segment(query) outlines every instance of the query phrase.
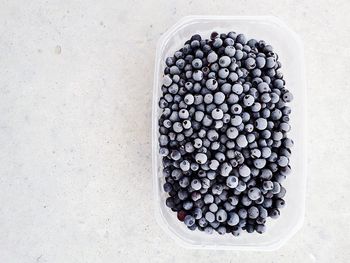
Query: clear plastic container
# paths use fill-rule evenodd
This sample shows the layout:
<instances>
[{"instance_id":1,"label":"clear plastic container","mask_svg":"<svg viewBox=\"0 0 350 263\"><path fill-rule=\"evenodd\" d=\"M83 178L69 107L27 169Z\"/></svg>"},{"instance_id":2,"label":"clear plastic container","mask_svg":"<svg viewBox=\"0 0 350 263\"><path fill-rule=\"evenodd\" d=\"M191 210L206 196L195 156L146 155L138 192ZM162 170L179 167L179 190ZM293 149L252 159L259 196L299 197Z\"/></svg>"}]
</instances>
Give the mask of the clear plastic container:
<instances>
[{"instance_id":1,"label":"clear plastic container","mask_svg":"<svg viewBox=\"0 0 350 263\"><path fill-rule=\"evenodd\" d=\"M302 43L296 34L292 31L281 21L274 17L264 16L191 16L182 19L167 31L159 40L156 52L153 95L153 128L152 132L153 146L153 173L154 195L156 218L159 224L169 236L176 240L179 244L189 248L219 249L234 250L274 250L279 248L301 228L303 221L305 205L306 175L306 148L305 143L306 129L305 112L306 92L304 72L303 49ZM294 99L290 106L292 107L291 122L292 129L289 135L294 141L294 145L291 160L292 172L283 184L287 191L285 198L287 204L281 211L281 216L275 220L268 217L266 233L262 234L253 233L249 234L244 232L238 238L228 234L220 236L216 233L209 235L199 231L189 231L182 222L178 221L176 214L165 205L166 194L162 188L165 180L162 175L162 166L161 159L158 153L158 120L160 112L158 102L160 96L165 59L183 46L184 42L197 33L208 39L212 31L223 32L233 31L245 34L249 38L261 39L272 45L277 53L282 64L282 69L287 88L293 93Z\"/></svg>"}]
</instances>

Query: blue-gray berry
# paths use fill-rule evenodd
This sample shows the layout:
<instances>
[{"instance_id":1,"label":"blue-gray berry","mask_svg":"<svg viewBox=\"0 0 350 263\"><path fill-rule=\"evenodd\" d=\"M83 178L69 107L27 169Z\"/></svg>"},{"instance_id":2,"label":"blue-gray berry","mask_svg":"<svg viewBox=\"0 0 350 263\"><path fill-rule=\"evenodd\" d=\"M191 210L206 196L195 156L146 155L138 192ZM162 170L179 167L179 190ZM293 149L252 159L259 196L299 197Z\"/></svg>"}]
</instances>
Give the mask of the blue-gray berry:
<instances>
[{"instance_id":1,"label":"blue-gray berry","mask_svg":"<svg viewBox=\"0 0 350 263\"><path fill-rule=\"evenodd\" d=\"M186 215L185 219L184 220L185 225L190 227L190 226L194 225L195 221L195 218L194 217L190 215Z\"/></svg>"},{"instance_id":2,"label":"blue-gray berry","mask_svg":"<svg viewBox=\"0 0 350 263\"><path fill-rule=\"evenodd\" d=\"M239 218L238 214L234 212L230 212L228 215L228 219L227 223L229 226L233 226L238 225L240 219Z\"/></svg>"},{"instance_id":3,"label":"blue-gray berry","mask_svg":"<svg viewBox=\"0 0 350 263\"><path fill-rule=\"evenodd\" d=\"M209 211L207 213L206 211L205 218L209 223L210 223L215 221L215 217L214 213L213 213Z\"/></svg>"},{"instance_id":4,"label":"blue-gray berry","mask_svg":"<svg viewBox=\"0 0 350 263\"><path fill-rule=\"evenodd\" d=\"M247 165L243 165L239 167L239 172L240 176L244 177L248 177L249 176L251 171L250 170L250 169Z\"/></svg>"},{"instance_id":5,"label":"blue-gray berry","mask_svg":"<svg viewBox=\"0 0 350 263\"><path fill-rule=\"evenodd\" d=\"M232 87L232 92L233 92L238 95L242 94L243 90L243 86L242 85L237 83L236 85L235 83Z\"/></svg>"}]
</instances>

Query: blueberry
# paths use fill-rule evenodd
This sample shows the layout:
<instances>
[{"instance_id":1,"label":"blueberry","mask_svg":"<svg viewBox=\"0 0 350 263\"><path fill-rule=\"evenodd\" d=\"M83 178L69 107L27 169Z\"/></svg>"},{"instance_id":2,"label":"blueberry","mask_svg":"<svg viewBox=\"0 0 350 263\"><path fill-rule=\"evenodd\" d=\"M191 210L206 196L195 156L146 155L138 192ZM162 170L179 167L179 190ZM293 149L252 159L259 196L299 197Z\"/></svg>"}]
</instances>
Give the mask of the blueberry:
<instances>
[{"instance_id":1,"label":"blueberry","mask_svg":"<svg viewBox=\"0 0 350 263\"><path fill-rule=\"evenodd\" d=\"M284 207L285 205L285 201L282 199L278 199L275 201L275 205L277 209L280 209Z\"/></svg>"},{"instance_id":2,"label":"blueberry","mask_svg":"<svg viewBox=\"0 0 350 263\"><path fill-rule=\"evenodd\" d=\"M165 77L164 75L163 81L163 85L167 87L169 87L172 83L173 82L172 78L168 75L166 75Z\"/></svg>"},{"instance_id":3,"label":"blueberry","mask_svg":"<svg viewBox=\"0 0 350 263\"><path fill-rule=\"evenodd\" d=\"M216 213L218 210L218 205L215 203L213 203L209 205L209 211L214 212L212 213Z\"/></svg>"},{"instance_id":4,"label":"blueberry","mask_svg":"<svg viewBox=\"0 0 350 263\"><path fill-rule=\"evenodd\" d=\"M196 49L194 48L199 48L200 46L200 39L192 39L192 40L190 44L191 48Z\"/></svg>"},{"instance_id":5,"label":"blueberry","mask_svg":"<svg viewBox=\"0 0 350 263\"><path fill-rule=\"evenodd\" d=\"M236 140L237 145L242 148L243 148L247 147L248 143L246 136L243 134L242 134L238 136Z\"/></svg>"},{"instance_id":6,"label":"blueberry","mask_svg":"<svg viewBox=\"0 0 350 263\"><path fill-rule=\"evenodd\" d=\"M234 115L231 119L231 124L236 127L240 125L243 121L242 117L238 115Z\"/></svg>"},{"instance_id":7,"label":"blueberry","mask_svg":"<svg viewBox=\"0 0 350 263\"><path fill-rule=\"evenodd\" d=\"M179 183L180 187L185 188L190 184L189 178L185 176L183 177L179 180Z\"/></svg>"},{"instance_id":8,"label":"blueberry","mask_svg":"<svg viewBox=\"0 0 350 263\"><path fill-rule=\"evenodd\" d=\"M230 164L226 162L224 163L220 166L220 175L224 177L228 177L231 172L233 168L232 168L231 164Z\"/></svg>"},{"instance_id":9,"label":"blueberry","mask_svg":"<svg viewBox=\"0 0 350 263\"><path fill-rule=\"evenodd\" d=\"M281 188L280 184L278 182L274 182L273 185L274 185L272 191L273 194L278 194L280 192Z\"/></svg>"},{"instance_id":10,"label":"blueberry","mask_svg":"<svg viewBox=\"0 0 350 263\"><path fill-rule=\"evenodd\" d=\"M259 199L261 196L261 192L259 188L255 187L251 188L248 191L248 196L250 199L254 201Z\"/></svg>"},{"instance_id":11,"label":"blueberry","mask_svg":"<svg viewBox=\"0 0 350 263\"><path fill-rule=\"evenodd\" d=\"M203 217L201 217L198 221L198 225L201 227L206 227L208 225L208 221Z\"/></svg>"},{"instance_id":12,"label":"blueberry","mask_svg":"<svg viewBox=\"0 0 350 263\"><path fill-rule=\"evenodd\" d=\"M255 63L256 61L256 67L260 69L264 67L266 63L266 61L264 57L260 56L257 57Z\"/></svg>"},{"instance_id":13,"label":"blueberry","mask_svg":"<svg viewBox=\"0 0 350 263\"><path fill-rule=\"evenodd\" d=\"M253 162L254 166L258 169L260 169L264 168L266 164L266 160L261 158L262 159L255 159Z\"/></svg>"},{"instance_id":14,"label":"blueberry","mask_svg":"<svg viewBox=\"0 0 350 263\"><path fill-rule=\"evenodd\" d=\"M235 72L231 72L228 77L228 80L232 83L236 82L238 79L239 78L237 73ZM232 68L236 67L238 65L233 63L230 65L230 69L233 70Z\"/></svg>"},{"instance_id":15,"label":"blueberry","mask_svg":"<svg viewBox=\"0 0 350 263\"><path fill-rule=\"evenodd\" d=\"M208 79L206 82L206 87L210 90L212 91L217 89L218 85L218 82L214 79Z\"/></svg>"},{"instance_id":16,"label":"blueberry","mask_svg":"<svg viewBox=\"0 0 350 263\"><path fill-rule=\"evenodd\" d=\"M207 174L207 178L210 180L214 180L215 179L217 175L216 172L212 171L208 171Z\"/></svg>"},{"instance_id":17,"label":"blueberry","mask_svg":"<svg viewBox=\"0 0 350 263\"><path fill-rule=\"evenodd\" d=\"M240 219L239 218L238 214L234 212L230 212L229 214L228 212L228 219L227 224L230 226L234 226L238 225Z\"/></svg>"},{"instance_id":18,"label":"blueberry","mask_svg":"<svg viewBox=\"0 0 350 263\"><path fill-rule=\"evenodd\" d=\"M214 171L216 171L218 168L220 164L217 160L213 159L215 160L211 160L209 163L209 168Z\"/></svg>"},{"instance_id":19,"label":"blueberry","mask_svg":"<svg viewBox=\"0 0 350 263\"><path fill-rule=\"evenodd\" d=\"M211 115L214 120L220 120L222 119L224 114L222 110L217 108L211 112Z\"/></svg>"},{"instance_id":20,"label":"blueberry","mask_svg":"<svg viewBox=\"0 0 350 263\"><path fill-rule=\"evenodd\" d=\"M199 165L196 163L191 163L191 170L193 171L197 171L199 169Z\"/></svg>"},{"instance_id":21,"label":"blueberry","mask_svg":"<svg viewBox=\"0 0 350 263\"><path fill-rule=\"evenodd\" d=\"M262 153L262 157L266 159L270 157L272 153L271 149L268 147L263 147L261 150Z\"/></svg>"},{"instance_id":22,"label":"blueberry","mask_svg":"<svg viewBox=\"0 0 350 263\"><path fill-rule=\"evenodd\" d=\"M194 208L193 212L193 216L196 220L200 220L198 219L202 218L202 210L200 208L196 207L197 208Z\"/></svg>"},{"instance_id":23,"label":"blueberry","mask_svg":"<svg viewBox=\"0 0 350 263\"><path fill-rule=\"evenodd\" d=\"M191 122L188 120L184 120L182 123L183 128L186 129L186 130L191 128ZM180 134L177 136L181 135L183 134ZM182 141L181 139L180 141Z\"/></svg>"},{"instance_id":24,"label":"blueberry","mask_svg":"<svg viewBox=\"0 0 350 263\"><path fill-rule=\"evenodd\" d=\"M261 94L266 92L270 92L271 90L268 84L269 83L263 82L259 83L257 86L257 90L258 88L259 93L261 93Z\"/></svg>"},{"instance_id":25,"label":"blueberry","mask_svg":"<svg viewBox=\"0 0 350 263\"><path fill-rule=\"evenodd\" d=\"M204 75L202 71L200 70L195 70L194 72L193 70L192 78L196 81L200 81L202 80Z\"/></svg>"},{"instance_id":26,"label":"blueberry","mask_svg":"<svg viewBox=\"0 0 350 263\"><path fill-rule=\"evenodd\" d=\"M241 114L242 110L242 106L238 104L234 104L230 107L232 108L230 109L233 114Z\"/></svg>"},{"instance_id":27,"label":"blueberry","mask_svg":"<svg viewBox=\"0 0 350 263\"><path fill-rule=\"evenodd\" d=\"M171 158L176 161L180 159L181 157L181 155L179 151L175 150L174 149L171 153Z\"/></svg>"},{"instance_id":28,"label":"blueberry","mask_svg":"<svg viewBox=\"0 0 350 263\"><path fill-rule=\"evenodd\" d=\"M291 128L289 124L285 122L281 122L283 123L280 123L279 128L282 132L289 132ZM282 136L279 138L282 139Z\"/></svg>"},{"instance_id":29,"label":"blueberry","mask_svg":"<svg viewBox=\"0 0 350 263\"><path fill-rule=\"evenodd\" d=\"M194 179L193 181L192 179L191 186L194 190L200 190L202 186L200 181L198 179Z\"/></svg>"},{"instance_id":30,"label":"blueberry","mask_svg":"<svg viewBox=\"0 0 350 263\"><path fill-rule=\"evenodd\" d=\"M231 60L229 56L222 56L219 60L219 65L224 68L228 67L231 63Z\"/></svg>"},{"instance_id":31,"label":"blueberry","mask_svg":"<svg viewBox=\"0 0 350 263\"><path fill-rule=\"evenodd\" d=\"M276 62L275 58L271 57L268 57L266 60L266 66L265 64L266 68L272 69L270 68L273 68L275 66Z\"/></svg>"},{"instance_id":32,"label":"blueberry","mask_svg":"<svg viewBox=\"0 0 350 263\"><path fill-rule=\"evenodd\" d=\"M177 195L180 200L185 200L187 199L189 195L187 191L183 189L179 189L181 190L178 190Z\"/></svg>"},{"instance_id":33,"label":"blueberry","mask_svg":"<svg viewBox=\"0 0 350 263\"><path fill-rule=\"evenodd\" d=\"M255 122L255 127L259 130L263 130L267 128L267 120L263 118L258 118Z\"/></svg>"},{"instance_id":34,"label":"blueberry","mask_svg":"<svg viewBox=\"0 0 350 263\"><path fill-rule=\"evenodd\" d=\"M282 97L285 102L291 102L293 99L293 97L292 93L288 92L287 92L285 93L284 93Z\"/></svg>"},{"instance_id":35,"label":"blueberry","mask_svg":"<svg viewBox=\"0 0 350 263\"><path fill-rule=\"evenodd\" d=\"M209 179L208 178L204 178L201 180L202 184L202 189L209 189L210 185L211 184Z\"/></svg>"},{"instance_id":36,"label":"blueberry","mask_svg":"<svg viewBox=\"0 0 350 263\"><path fill-rule=\"evenodd\" d=\"M218 55L213 51L209 53L207 57L208 64L209 63L213 63L217 61L218 59Z\"/></svg>"},{"instance_id":37,"label":"blueberry","mask_svg":"<svg viewBox=\"0 0 350 263\"><path fill-rule=\"evenodd\" d=\"M190 169L190 162L186 160L184 160L180 163L180 167L182 171L189 171Z\"/></svg>"},{"instance_id":38,"label":"blueberry","mask_svg":"<svg viewBox=\"0 0 350 263\"><path fill-rule=\"evenodd\" d=\"M213 141L215 142L212 142L210 146L211 150L215 150L214 151L218 150L221 146L219 142L217 141ZM223 122L222 121L217 121L217 124L220 122L221 127L223 126ZM215 128L219 128L218 125L216 125Z\"/></svg>"},{"instance_id":39,"label":"blueberry","mask_svg":"<svg viewBox=\"0 0 350 263\"><path fill-rule=\"evenodd\" d=\"M192 202L188 200L187 200L183 202L183 208L188 211L189 209L190 211L193 207L193 202Z\"/></svg>"},{"instance_id":40,"label":"blueberry","mask_svg":"<svg viewBox=\"0 0 350 263\"><path fill-rule=\"evenodd\" d=\"M233 226L232 235L236 236L236 237L240 235L242 231L242 228L240 227L235 226L234 228Z\"/></svg>"},{"instance_id":41,"label":"blueberry","mask_svg":"<svg viewBox=\"0 0 350 263\"><path fill-rule=\"evenodd\" d=\"M210 212L206 212L205 217L205 218L209 223L214 222L215 218L215 217L214 213Z\"/></svg>"},{"instance_id":42,"label":"blueberry","mask_svg":"<svg viewBox=\"0 0 350 263\"><path fill-rule=\"evenodd\" d=\"M246 44L247 41L245 35L243 34L238 34L236 38L236 42L243 44Z\"/></svg>"},{"instance_id":43,"label":"blueberry","mask_svg":"<svg viewBox=\"0 0 350 263\"><path fill-rule=\"evenodd\" d=\"M234 44L234 39L230 37L227 35L226 34L226 38L224 40L224 44L227 46L233 46Z\"/></svg>"},{"instance_id":44,"label":"blueberry","mask_svg":"<svg viewBox=\"0 0 350 263\"><path fill-rule=\"evenodd\" d=\"M248 207L252 204L252 200L246 195L243 195L241 199L241 204L244 206Z\"/></svg>"},{"instance_id":45,"label":"blueberry","mask_svg":"<svg viewBox=\"0 0 350 263\"><path fill-rule=\"evenodd\" d=\"M226 184L229 188L233 188L232 189L237 187L238 185L238 178L235 176L230 176L229 177L228 176L226 180Z\"/></svg>"},{"instance_id":46,"label":"blueberry","mask_svg":"<svg viewBox=\"0 0 350 263\"><path fill-rule=\"evenodd\" d=\"M229 71L227 68L223 68L218 71L218 76L222 79L226 79L229 75L230 72Z\"/></svg>"},{"instance_id":47,"label":"blueberry","mask_svg":"<svg viewBox=\"0 0 350 263\"><path fill-rule=\"evenodd\" d=\"M282 89L284 85L284 83L282 79L275 79L273 82L274 87L279 88L277 89Z\"/></svg>"},{"instance_id":48,"label":"blueberry","mask_svg":"<svg viewBox=\"0 0 350 263\"><path fill-rule=\"evenodd\" d=\"M210 204L214 202L214 198L213 195L209 194L206 194L204 197L204 203L206 204Z\"/></svg>"},{"instance_id":49,"label":"blueberry","mask_svg":"<svg viewBox=\"0 0 350 263\"><path fill-rule=\"evenodd\" d=\"M263 184L263 189L267 191L272 190L274 186L273 182L271 181L264 181Z\"/></svg>"},{"instance_id":50,"label":"blueberry","mask_svg":"<svg viewBox=\"0 0 350 263\"><path fill-rule=\"evenodd\" d=\"M243 86L240 84L234 84L232 87L232 92L233 92L238 95L242 94L243 90Z\"/></svg>"},{"instance_id":51,"label":"blueberry","mask_svg":"<svg viewBox=\"0 0 350 263\"><path fill-rule=\"evenodd\" d=\"M280 192L277 194L276 193L276 197L281 198L283 198L284 197L286 193L286 189L285 188L281 186Z\"/></svg>"},{"instance_id":52,"label":"blueberry","mask_svg":"<svg viewBox=\"0 0 350 263\"><path fill-rule=\"evenodd\" d=\"M274 219L278 218L280 215L280 211L278 209L274 208L269 211L269 216Z\"/></svg>"},{"instance_id":53,"label":"blueberry","mask_svg":"<svg viewBox=\"0 0 350 263\"><path fill-rule=\"evenodd\" d=\"M222 46L223 42L221 38L216 38L213 42L213 47L218 48Z\"/></svg>"},{"instance_id":54,"label":"blueberry","mask_svg":"<svg viewBox=\"0 0 350 263\"><path fill-rule=\"evenodd\" d=\"M227 56L232 57L234 56L236 51L234 47L232 45L228 45L225 47L225 51L224 51Z\"/></svg>"},{"instance_id":55,"label":"blueberry","mask_svg":"<svg viewBox=\"0 0 350 263\"><path fill-rule=\"evenodd\" d=\"M194 148L198 149L202 147L202 143L203 143L201 139L200 138L196 138L195 140L194 138L194 145L193 143Z\"/></svg>"},{"instance_id":56,"label":"blueberry","mask_svg":"<svg viewBox=\"0 0 350 263\"><path fill-rule=\"evenodd\" d=\"M254 226L255 225L249 224L247 226L246 224L246 228L245 226L247 232L249 233L253 233L255 229Z\"/></svg>"},{"instance_id":57,"label":"blueberry","mask_svg":"<svg viewBox=\"0 0 350 263\"><path fill-rule=\"evenodd\" d=\"M187 228L192 231L193 231L197 229L197 225L195 224L191 225L193 226L188 226Z\"/></svg>"},{"instance_id":58,"label":"blueberry","mask_svg":"<svg viewBox=\"0 0 350 263\"><path fill-rule=\"evenodd\" d=\"M217 221L215 221L210 223L209 223L211 227L212 227L217 230L217 229L220 225L221 224Z\"/></svg>"},{"instance_id":59,"label":"blueberry","mask_svg":"<svg viewBox=\"0 0 350 263\"><path fill-rule=\"evenodd\" d=\"M227 219L227 214L225 210L221 209L219 209L216 213L216 220L219 222L225 222Z\"/></svg>"},{"instance_id":60,"label":"blueberry","mask_svg":"<svg viewBox=\"0 0 350 263\"><path fill-rule=\"evenodd\" d=\"M224 208L227 212L232 211L235 207L228 202L224 202L223 206Z\"/></svg>"},{"instance_id":61,"label":"blueberry","mask_svg":"<svg viewBox=\"0 0 350 263\"><path fill-rule=\"evenodd\" d=\"M203 164L207 162L207 158L206 154L202 153L197 153L195 157L196 162L200 164Z\"/></svg>"},{"instance_id":62,"label":"blueberry","mask_svg":"<svg viewBox=\"0 0 350 263\"><path fill-rule=\"evenodd\" d=\"M184 109L181 109L178 114L179 118L181 119L185 119L189 118L189 114L188 110Z\"/></svg>"},{"instance_id":63,"label":"blueberry","mask_svg":"<svg viewBox=\"0 0 350 263\"><path fill-rule=\"evenodd\" d=\"M231 127L227 129L226 133L227 137L231 139L235 139L238 135L239 133L237 129L238 128L232 127Z\"/></svg>"},{"instance_id":64,"label":"blueberry","mask_svg":"<svg viewBox=\"0 0 350 263\"><path fill-rule=\"evenodd\" d=\"M250 70L256 67L256 63L254 58L250 57L248 58L244 61L245 65L246 68Z\"/></svg>"},{"instance_id":65,"label":"blueberry","mask_svg":"<svg viewBox=\"0 0 350 263\"><path fill-rule=\"evenodd\" d=\"M243 58L244 54L242 50L237 49L237 45L236 47L236 51L234 56L237 60L241 60Z\"/></svg>"},{"instance_id":66,"label":"blueberry","mask_svg":"<svg viewBox=\"0 0 350 263\"><path fill-rule=\"evenodd\" d=\"M221 235L226 234L227 230L226 232L226 228L227 227L221 226L217 228L217 232Z\"/></svg>"},{"instance_id":67,"label":"blueberry","mask_svg":"<svg viewBox=\"0 0 350 263\"><path fill-rule=\"evenodd\" d=\"M168 193L172 191L173 189L172 184L171 184L167 182L163 185L163 187L164 191Z\"/></svg>"},{"instance_id":68,"label":"blueberry","mask_svg":"<svg viewBox=\"0 0 350 263\"><path fill-rule=\"evenodd\" d=\"M275 94L277 93L272 92L270 95L271 100L270 101L271 103L276 104L279 100L280 99L279 95Z\"/></svg>"},{"instance_id":69,"label":"blueberry","mask_svg":"<svg viewBox=\"0 0 350 263\"><path fill-rule=\"evenodd\" d=\"M288 165L289 161L287 157L285 156L280 156L278 160L277 159L277 164L282 167L286 167Z\"/></svg>"},{"instance_id":70,"label":"blueberry","mask_svg":"<svg viewBox=\"0 0 350 263\"><path fill-rule=\"evenodd\" d=\"M248 210L248 217L252 219L256 219L259 215L259 211L257 207L253 206L251 206Z\"/></svg>"},{"instance_id":71,"label":"blueberry","mask_svg":"<svg viewBox=\"0 0 350 263\"><path fill-rule=\"evenodd\" d=\"M165 146L167 145L169 141L169 137L166 135L160 135L159 140L159 141L160 146Z\"/></svg>"},{"instance_id":72,"label":"blueberry","mask_svg":"<svg viewBox=\"0 0 350 263\"><path fill-rule=\"evenodd\" d=\"M261 234L265 232L266 230L266 226L262 224L257 224L255 229L257 233Z\"/></svg>"},{"instance_id":73,"label":"blueberry","mask_svg":"<svg viewBox=\"0 0 350 263\"><path fill-rule=\"evenodd\" d=\"M168 206L170 208L174 208L175 206L175 205L174 201L172 197L168 197L166 200L166 206Z\"/></svg>"},{"instance_id":74,"label":"blueberry","mask_svg":"<svg viewBox=\"0 0 350 263\"><path fill-rule=\"evenodd\" d=\"M200 58L200 59L204 58L204 51L198 49L198 50L195 51L195 56L196 58Z\"/></svg>"},{"instance_id":75,"label":"blueberry","mask_svg":"<svg viewBox=\"0 0 350 263\"><path fill-rule=\"evenodd\" d=\"M239 172L240 176L245 177L249 176L250 174L250 169L247 165L243 165L239 167Z\"/></svg>"},{"instance_id":76,"label":"blueberry","mask_svg":"<svg viewBox=\"0 0 350 263\"><path fill-rule=\"evenodd\" d=\"M237 35L236 32L232 31L231 31L227 34L227 38L228 37L234 40L234 38L235 40Z\"/></svg>"},{"instance_id":77,"label":"blueberry","mask_svg":"<svg viewBox=\"0 0 350 263\"><path fill-rule=\"evenodd\" d=\"M193 68L198 69L200 69L202 66L202 60L198 58L195 59L191 61L193 62L191 63L193 67Z\"/></svg>"},{"instance_id":78,"label":"blueberry","mask_svg":"<svg viewBox=\"0 0 350 263\"><path fill-rule=\"evenodd\" d=\"M212 234L213 232L213 228L209 226L204 228L204 232L208 234Z\"/></svg>"},{"instance_id":79,"label":"blueberry","mask_svg":"<svg viewBox=\"0 0 350 263\"><path fill-rule=\"evenodd\" d=\"M252 159L260 158L261 156L261 151L258 149L256 148L251 150L251 154L250 155ZM257 166L255 164L256 160L255 159L253 162L255 167Z\"/></svg>"},{"instance_id":80,"label":"blueberry","mask_svg":"<svg viewBox=\"0 0 350 263\"><path fill-rule=\"evenodd\" d=\"M245 191L246 187L245 181L244 183L241 179L238 183L238 184L235 190L240 191L238 192L242 192Z\"/></svg>"},{"instance_id":81,"label":"blueberry","mask_svg":"<svg viewBox=\"0 0 350 263\"><path fill-rule=\"evenodd\" d=\"M174 65L175 61L175 58L173 57L167 57L165 61L167 66L171 66Z\"/></svg>"},{"instance_id":82,"label":"blueberry","mask_svg":"<svg viewBox=\"0 0 350 263\"><path fill-rule=\"evenodd\" d=\"M261 102L266 103L270 102L271 101L271 97L269 93L263 93L260 97Z\"/></svg>"},{"instance_id":83,"label":"blueberry","mask_svg":"<svg viewBox=\"0 0 350 263\"><path fill-rule=\"evenodd\" d=\"M244 106L249 107L253 105L255 100L254 101L254 97L251 95L246 95L245 97L244 95L243 102Z\"/></svg>"},{"instance_id":84,"label":"blueberry","mask_svg":"<svg viewBox=\"0 0 350 263\"><path fill-rule=\"evenodd\" d=\"M190 215L186 215L184 219L184 221L185 225L190 227L190 226L194 225L195 221L195 218L194 217Z\"/></svg>"},{"instance_id":85,"label":"blueberry","mask_svg":"<svg viewBox=\"0 0 350 263\"><path fill-rule=\"evenodd\" d=\"M243 208L242 208L238 210L238 214L240 218L245 219L247 218L248 214L247 210Z\"/></svg>"},{"instance_id":86,"label":"blueberry","mask_svg":"<svg viewBox=\"0 0 350 263\"><path fill-rule=\"evenodd\" d=\"M261 171L260 178L267 180L270 180L271 179L273 174L272 173L270 169L262 169Z\"/></svg>"},{"instance_id":87,"label":"blueberry","mask_svg":"<svg viewBox=\"0 0 350 263\"><path fill-rule=\"evenodd\" d=\"M222 185L218 184L216 184L212 186L212 190L211 188L213 194L216 195L220 195L222 193L223 189Z\"/></svg>"}]
</instances>

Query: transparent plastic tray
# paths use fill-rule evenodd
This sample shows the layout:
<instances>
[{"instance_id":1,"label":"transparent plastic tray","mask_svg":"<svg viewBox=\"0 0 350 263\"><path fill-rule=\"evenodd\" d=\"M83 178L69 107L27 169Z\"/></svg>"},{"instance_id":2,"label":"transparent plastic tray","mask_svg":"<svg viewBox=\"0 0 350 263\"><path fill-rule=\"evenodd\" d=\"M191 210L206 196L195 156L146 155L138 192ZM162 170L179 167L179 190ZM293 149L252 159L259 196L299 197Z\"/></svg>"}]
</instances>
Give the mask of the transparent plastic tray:
<instances>
[{"instance_id":1,"label":"transparent plastic tray","mask_svg":"<svg viewBox=\"0 0 350 263\"><path fill-rule=\"evenodd\" d=\"M182 19L168 30L159 40L156 52L153 95L152 129L153 148L153 176L155 211L157 221L167 234L180 244L188 248L220 249L233 250L274 250L279 248L301 228L304 216L306 181L306 154L305 141L306 129L305 112L306 92L304 72L303 47L297 35L292 31L281 21L275 17L263 16L190 16ZM249 38L261 39L272 45L277 53L282 64L282 69L287 88L293 93L294 99L292 103L291 123L292 129L289 135L294 141L291 160L292 172L283 184L287 191L285 198L287 204L281 211L281 216L275 220L268 217L266 233L262 234L255 233L249 234L244 232L238 237L229 234L221 235L215 233L209 235L199 231L190 231L182 222L178 221L176 214L165 205L165 200L167 196L162 187L165 181L162 175L162 167L161 158L158 153L159 148L158 141L158 120L160 113L158 106L158 101L161 93L161 89L165 59L183 46L184 42L197 33L208 39L212 30L220 33L232 31L245 34Z\"/></svg>"}]
</instances>

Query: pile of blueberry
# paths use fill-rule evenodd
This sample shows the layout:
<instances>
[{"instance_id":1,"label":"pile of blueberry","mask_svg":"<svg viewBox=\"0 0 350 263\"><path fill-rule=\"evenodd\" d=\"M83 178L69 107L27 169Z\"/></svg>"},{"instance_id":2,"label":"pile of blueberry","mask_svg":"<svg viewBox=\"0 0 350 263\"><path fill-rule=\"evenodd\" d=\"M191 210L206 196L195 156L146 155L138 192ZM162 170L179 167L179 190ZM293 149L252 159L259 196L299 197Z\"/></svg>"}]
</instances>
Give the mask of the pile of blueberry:
<instances>
[{"instance_id":1,"label":"pile of blueberry","mask_svg":"<svg viewBox=\"0 0 350 263\"><path fill-rule=\"evenodd\" d=\"M290 131L289 116L291 109L287 105L294 97L285 87L285 83L278 58L271 45L266 44L264 40L247 39L245 35L232 32L220 34L213 32L209 39L203 39L199 34L194 35L171 57L167 57L159 106L162 110L159 119L159 152L162 157L163 173L165 178L164 191L169 195L166 200L166 205L177 213L177 217L191 230L197 229L210 234L215 230L220 234L231 233L236 237L244 230L249 233L256 232L261 233L265 232L265 225L267 217L276 218L280 215L280 210L285 204L284 198L286 191L281 183L291 171L289 163L293 141L286 135Z\"/></svg>"}]
</instances>

